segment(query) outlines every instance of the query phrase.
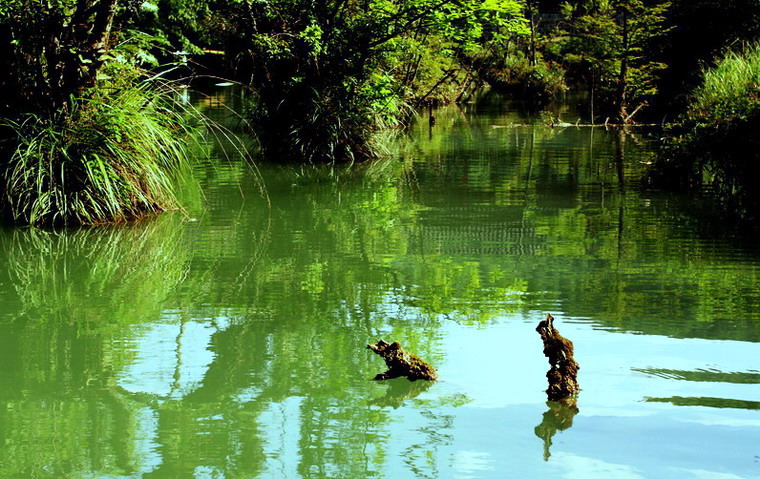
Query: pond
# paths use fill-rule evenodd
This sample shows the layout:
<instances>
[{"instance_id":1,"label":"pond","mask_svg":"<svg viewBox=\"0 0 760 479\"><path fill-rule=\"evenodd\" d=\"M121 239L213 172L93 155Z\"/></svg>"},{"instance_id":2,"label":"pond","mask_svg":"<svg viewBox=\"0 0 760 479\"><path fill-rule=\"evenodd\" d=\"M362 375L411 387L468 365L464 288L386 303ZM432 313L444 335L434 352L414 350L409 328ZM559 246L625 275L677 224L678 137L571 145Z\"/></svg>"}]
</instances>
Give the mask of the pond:
<instances>
[{"instance_id":1,"label":"pond","mask_svg":"<svg viewBox=\"0 0 760 479\"><path fill-rule=\"evenodd\" d=\"M650 158L645 136L600 128L531 126L527 115L502 103L482 103L438 109L433 128L424 117L410 133L388 138L390 158L346 172L259 165L224 159L197 166L196 178L205 196L191 199L188 213L172 213L126 226L53 232L30 229L0 230L0 461L3 477L526 478L760 478L760 251L717 227L706 206L684 197L639 189L637 180ZM546 402L546 362L535 326L549 311L559 331L574 342L581 389L576 406ZM380 339L398 342L438 368L439 382L371 381L386 365L365 346ZM223 91L201 102L222 120L232 92ZM575 115L571 108L559 112L566 122Z\"/></svg>"}]
</instances>

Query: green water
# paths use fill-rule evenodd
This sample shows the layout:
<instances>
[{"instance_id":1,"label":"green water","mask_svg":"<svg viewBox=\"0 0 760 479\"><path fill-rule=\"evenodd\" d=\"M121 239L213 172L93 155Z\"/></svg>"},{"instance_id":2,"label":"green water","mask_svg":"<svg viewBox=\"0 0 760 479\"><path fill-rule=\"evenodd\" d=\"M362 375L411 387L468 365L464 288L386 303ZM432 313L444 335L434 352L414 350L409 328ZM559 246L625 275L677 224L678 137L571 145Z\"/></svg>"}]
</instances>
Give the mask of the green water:
<instances>
[{"instance_id":1,"label":"green water","mask_svg":"<svg viewBox=\"0 0 760 479\"><path fill-rule=\"evenodd\" d=\"M760 478L760 251L721 231L693 200L638 189L636 181L648 158L644 137L588 128L493 127L528 121L507 106L440 110L432 131L424 120L408 137L397 137L392 158L343 176L291 168L259 167L268 195L261 196L256 173L241 163L221 161L197 168L205 205L124 227L58 232L24 229L0 230L0 477L399 478ZM560 332L575 342L582 391L574 408L544 401L546 362L535 326L548 311L555 315ZM437 383L370 380L385 364L364 346L381 338L398 341L437 367L441 379Z\"/></svg>"}]
</instances>

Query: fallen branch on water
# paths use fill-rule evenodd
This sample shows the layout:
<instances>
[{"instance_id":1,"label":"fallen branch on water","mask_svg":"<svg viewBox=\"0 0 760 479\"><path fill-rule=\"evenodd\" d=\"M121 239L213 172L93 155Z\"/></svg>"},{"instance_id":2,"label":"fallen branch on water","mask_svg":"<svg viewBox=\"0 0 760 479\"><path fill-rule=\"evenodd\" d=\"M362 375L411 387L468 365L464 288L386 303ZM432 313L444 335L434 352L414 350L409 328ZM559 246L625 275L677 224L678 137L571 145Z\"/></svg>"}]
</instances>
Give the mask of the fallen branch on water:
<instances>
[{"instance_id":1,"label":"fallen branch on water","mask_svg":"<svg viewBox=\"0 0 760 479\"><path fill-rule=\"evenodd\" d=\"M658 127L662 126L663 127L670 126L670 124L653 123L641 124L606 123L583 124L579 123L571 123L561 122L563 123L549 124L516 123L507 125L490 125L491 128L495 129L519 127L524 127L541 126L555 128L579 128L590 127L594 128L601 127L607 128L610 127L615 128Z\"/></svg>"}]
</instances>

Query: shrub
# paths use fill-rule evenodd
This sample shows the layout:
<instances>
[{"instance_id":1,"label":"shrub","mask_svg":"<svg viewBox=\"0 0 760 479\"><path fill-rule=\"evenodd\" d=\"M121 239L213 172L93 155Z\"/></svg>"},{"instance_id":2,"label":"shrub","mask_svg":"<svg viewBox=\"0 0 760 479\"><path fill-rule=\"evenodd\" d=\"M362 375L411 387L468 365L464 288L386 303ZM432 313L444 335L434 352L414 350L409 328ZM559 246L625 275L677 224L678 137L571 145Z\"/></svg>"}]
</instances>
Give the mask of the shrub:
<instances>
[{"instance_id":1,"label":"shrub","mask_svg":"<svg viewBox=\"0 0 760 479\"><path fill-rule=\"evenodd\" d=\"M688 119L700 126L708 126L730 120L742 120L753 114L760 106L760 43L750 48L743 54L729 51L715 68L705 71L704 82L696 91L689 108Z\"/></svg>"},{"instance_id":2,"label":"shrub","mask_svg":"<svg viewBox=\"0 0 760 479\"><path fill-rule=\"evenodd\" d=\"M490 67L481 72L483 77L495 90L530 100L544 102L561 93L567 89L562 70L551 64L540 61L534 66L525 58L517 57L509 57L500 68Z\"/></svg>"},{"instance_id":3,"label":"shrub","mask_svg":"<svg viewBox=\"0 0 760 479\"><path fill-rule=\"evenodd\" d=\"M3 120L15 135L11 147L5 149L2 161L2 210L14 223L36 225L81 225L124 221L144 213L157 212L178 207L173 187L173 177L186 166L188 139L191 135L191 125L187 115L191 110L178 102L172 85L156 78L135 81L133 70L119 69L113 76L116 80L102 81L83 98L72 100L72 112L52 116L28 114L17 121Z\"/></svg>"},{"instance_id":4,"label":"shrub","mask_svg":"<svg viewBox=\"0 0 760 479\"><path fill-rule=\"evenodd\" d=\"M752 219L760 202L760 191L755 180L760 171L760 138L756 135L760 124L760 45L755 45L742 53L728 52L715 67L705 71L703 84L695 90L686 113L681 118L681 122L667 130L659 156L654 168L647 177L648 182L660 186L677 186L691 188L707 187L713 190L729 209L743 218Z\"/></svg>"}]
</instances>

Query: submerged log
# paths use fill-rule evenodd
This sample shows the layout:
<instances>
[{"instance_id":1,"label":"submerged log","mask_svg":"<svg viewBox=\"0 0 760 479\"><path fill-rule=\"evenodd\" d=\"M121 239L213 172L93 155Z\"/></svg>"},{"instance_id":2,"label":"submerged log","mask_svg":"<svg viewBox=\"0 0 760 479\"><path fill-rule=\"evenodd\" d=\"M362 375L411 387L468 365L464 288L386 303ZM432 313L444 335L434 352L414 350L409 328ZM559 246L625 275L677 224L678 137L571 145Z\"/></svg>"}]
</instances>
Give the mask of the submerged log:
<instances>
[{"instance_id":1,"label":"submerged log","mask_svg":"<svg viewBox=\"0 0 760 479\"><path fill-rule=\"evenodd\" d=\"M367 348L373 351L382 357L385 361L389 369L385 372L377 374L373 380L383 380L406 376L411 382L420 379L434 381L438 378L435 369L427 363L415 355L404 351L398 342L394 342L389 344L380 339L375 345L368 344Z\"/></svg>"},{"instance_id":2,"label":"submerged log","mask_svg":"<svg viewBox=\"0 0 760 479\"><path fill-rule=\"evenodd\" d=\"M545 320L540 322L536 329L542 339L544 346L543 353L548 359L551 366L547 374L549 386L546 392L550 401L558 401L572 396L578 393L577 373L580 368L573 356L573 343L562 336L553 325L554 317L548 313Z\"/></svg>"}]
</instances>

